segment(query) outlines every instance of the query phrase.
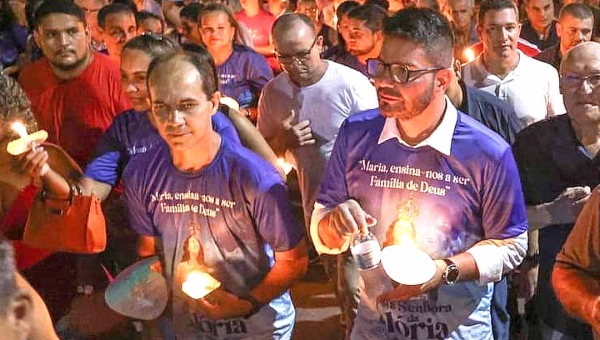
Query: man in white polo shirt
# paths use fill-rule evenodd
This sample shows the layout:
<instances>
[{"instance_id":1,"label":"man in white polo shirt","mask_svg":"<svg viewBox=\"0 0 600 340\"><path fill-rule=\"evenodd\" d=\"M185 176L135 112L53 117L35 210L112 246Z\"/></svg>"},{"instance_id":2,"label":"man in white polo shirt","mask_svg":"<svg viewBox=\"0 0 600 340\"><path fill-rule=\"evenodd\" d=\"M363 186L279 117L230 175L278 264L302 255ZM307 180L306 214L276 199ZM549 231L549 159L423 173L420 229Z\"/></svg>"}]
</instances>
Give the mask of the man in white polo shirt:
<instances>
[{"instance_id":1,"label":"man in white polo shirt","mask_svg":"<svg viewBox=\"0 0 600 340\"><path fill-rule=\"evenodd\" d=\"M551 66L527 56L517 49L517 45L520 29L518 9L512 0L484 0L481 5L478 18L479 23L477 29L483 44L483 51L479 57L464 66L464 80L467 85L479 88L495 95L513 107L519 119L527 125L550 116L566 113L559 89L559 80L557 71Z\"/></svg>"}]
</instances>

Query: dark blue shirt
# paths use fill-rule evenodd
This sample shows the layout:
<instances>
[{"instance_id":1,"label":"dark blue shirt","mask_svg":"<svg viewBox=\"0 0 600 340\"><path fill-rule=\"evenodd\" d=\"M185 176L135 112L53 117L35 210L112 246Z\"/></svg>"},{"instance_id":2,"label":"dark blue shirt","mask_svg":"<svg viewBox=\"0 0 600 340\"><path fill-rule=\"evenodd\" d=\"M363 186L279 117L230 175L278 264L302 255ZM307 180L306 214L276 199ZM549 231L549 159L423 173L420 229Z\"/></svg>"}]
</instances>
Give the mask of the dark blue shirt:
<instances>
[{"instance_id":1,"label":"dark blue shirt","mask_svg":"<svg viewBox=\"0 0 600 340\"><path fill-rule=\"evenodd\" d=\"M559 115L533 124L517 134L513 147L513 151L518 165L525 200L527 205L537 205L550 202L556 198L568 187L581 186L587 186L593 188L600 184L600 158L590 158L588 153L578 140L571 127L568 115ZM540 306L537 310L545 324L576 339L592 339L589 327L578 321L567 316L557 299L551 285L551 273L556 257L574 224L547 226L539 231L540 263L538 285L538 302Z\"/></svg>"},{"instance_id":2,"label":"dark blue shirt","mask_svg":"<svg viewBox=\"0 0 600 340\"><path fill-rule=\"evenodd\" d=\"M351 54L341 47L336 46L336 47L331 48L324 53L323 58L334 61L340 64L344 65L353 69L360 72L368 78L371 78L367 72L366 65L361 63L360 62L357 57Z\"/></svg>"},{"instance_id":3,"label":"dark blue shirt","mask_svg":"<svg viewBox=\"0 0 600 340\"><path fill-rule=\"evenodd\" d=\"M467 114L498 134L511 145L516 135L524 126L517 117L513 108L495 96L479 89L467 86L462 82L460 82L464 97L462 105L458 109Z\"/></svg>"},{"instance_id":4,"label":"dark blue shirt","mask_svg":"<svg viewBox=\"0 0 600 340\"><path fill-rule=\"evenodd\" d=\"M540 39L539 35L532 26L530 22L527 20L523 22L520 37L535 45L537 45L540 50L544 50L558 43L559 42L559 38L556 31L556 25L557 21L553 20L550 26L549 31L548 37L544 40Z\"/></svg>"}]
</instances>

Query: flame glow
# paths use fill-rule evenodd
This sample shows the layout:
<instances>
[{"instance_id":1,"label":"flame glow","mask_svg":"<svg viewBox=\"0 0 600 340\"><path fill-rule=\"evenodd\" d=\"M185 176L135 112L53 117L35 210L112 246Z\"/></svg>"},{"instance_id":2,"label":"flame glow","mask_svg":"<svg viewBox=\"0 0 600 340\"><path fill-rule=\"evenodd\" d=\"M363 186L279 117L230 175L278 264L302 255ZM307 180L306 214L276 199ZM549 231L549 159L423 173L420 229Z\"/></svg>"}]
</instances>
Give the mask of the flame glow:
<instances>
[{"instance_id":1,"label":"flame glow","mask_svg":"<svg viewBox=\"0 0 600 340\"><path fill-rule=\"evenodd\" d=\"M15 122L11 125L11 129L15 131L20 137L21 138L28 141L29 140L29 136L26 129L25 125L20 122Z\"/></svg>"},{"instance_id":2,"label":"flame glow","mask_svg":"<svg viewBox=\"0 0 600 340\"><path fill-rule=\"evenodd\" d=\"M284 160L283 158L278 158L277 163L283 170L286 175L287 175L291 172L292 168L292 165Z\"/></svg>"},{"instance_id":3,"label":"flame glow","mask_svg":"<svg viewBox=\"0 0 600 340\"><path fill-rule=\"evenodd\" d=\"M464 52L463 53L464 57L466 58L468 62L475 60L475 52L470 48L465 48Z\"/></svg>"},{"instance_id":4,"label":"flame glow","mask_svg":"<svg viewBox=\"0 0 600 340\"><path fill-rule=\"evenodd\" d=\"M221 286L221 283L214 278L209 274L205 272L194 270L188 274L186 280L182 285L182 291L189 296L194 299L198 299L202 298Z\"/></svg>"}]
</instances>

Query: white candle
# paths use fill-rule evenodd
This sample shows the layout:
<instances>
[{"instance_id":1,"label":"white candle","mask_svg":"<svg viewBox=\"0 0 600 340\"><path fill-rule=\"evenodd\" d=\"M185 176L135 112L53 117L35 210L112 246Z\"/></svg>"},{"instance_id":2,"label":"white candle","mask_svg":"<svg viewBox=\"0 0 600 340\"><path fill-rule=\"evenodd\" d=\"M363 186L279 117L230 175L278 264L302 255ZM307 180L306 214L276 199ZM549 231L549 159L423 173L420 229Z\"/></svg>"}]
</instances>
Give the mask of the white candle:
<instances>
[{"instance_id":1,"label":"white candle","mask_svg":"<svg viewBox=\"0 0 600 340\"><path fill-rule=\"evenodd\" d=\"M26 127L23 123L17 121L11 125L11 129L18 133L20 138L12 141L8 143L7 148L7 152L13 156L17 156L22 154L26 152L35 147L35 145L43 143L48 137L48 133L44 130L40 130L28 135Z\"/></svg>"}]
</instances>

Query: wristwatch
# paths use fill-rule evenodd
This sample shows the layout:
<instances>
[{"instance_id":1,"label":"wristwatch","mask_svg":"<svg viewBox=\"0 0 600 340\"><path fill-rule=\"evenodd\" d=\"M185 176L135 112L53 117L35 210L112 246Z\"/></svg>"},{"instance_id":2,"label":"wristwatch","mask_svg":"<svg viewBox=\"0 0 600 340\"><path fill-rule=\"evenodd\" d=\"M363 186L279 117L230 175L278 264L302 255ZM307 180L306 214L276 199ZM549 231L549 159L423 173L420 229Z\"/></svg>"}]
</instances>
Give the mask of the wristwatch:
<instances>
[{"instance_id":1,"label":"wristwatch","mask_svg":"<svg viewBox=\"0 0 600 340\"><path fill-rule=\"evenodd\" d=\"M251 295L250 294L239 297L241 300L245 300L249 302L250 303L252 307L250 311L246 317L249 317L255 314L261 309L263 305L255 298Z\"/></svg>"},{"instance_id":2,"label":"wristwatch","mask_svg":"<svg viewBox=\"0 0 600 340\"><path fill-rule=\"evenodd\" d=\"M457 283L460 273L459 269L452 261L448 259L444 259L443 261L445 262L447 266L444 271L442 275L442 282L446 285L452 285L456 283Z\"/></svg>"}]
</instances>

